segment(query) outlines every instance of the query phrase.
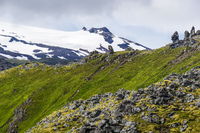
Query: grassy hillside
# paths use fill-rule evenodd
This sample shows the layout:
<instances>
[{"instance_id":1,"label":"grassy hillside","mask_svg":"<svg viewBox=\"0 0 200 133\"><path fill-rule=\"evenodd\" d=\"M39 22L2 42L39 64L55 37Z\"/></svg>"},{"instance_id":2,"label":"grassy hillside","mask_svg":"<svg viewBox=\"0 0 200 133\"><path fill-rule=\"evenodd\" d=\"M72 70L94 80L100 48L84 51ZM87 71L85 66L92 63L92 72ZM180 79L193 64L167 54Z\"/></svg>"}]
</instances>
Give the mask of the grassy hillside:
<instances>
[{"instance_id":1,"label":"grassy hillside","mask_svg":"<svg viewBox=\"0 0 200 133\"><path fill-rule=\"evenodd\" d=\"M86 58L81 62L88 62L85 64L76 64L65 66L50 66L43 64L34 63L20 66L1 72L0 77L0 100L1 98L0 107L0 132L6 132L6 131L10 122L14 124L10 127L15 127L17 131L23 132L33 126L43 118L48 115L66 105L70 101L81 99L86 99L96 94L100 93L104 94L106 92L115 92L122 87L126 90L137 90L146 87L155 82L159 82L167 75L173 72L182 73L190 69L195 66L200 65L200 53L197 48L199 44L196 44L194 47L169 49L168 46L152 51L118 52L111 56L105 54L101 55L94 55Z\"/></svg>"}]
</instances>

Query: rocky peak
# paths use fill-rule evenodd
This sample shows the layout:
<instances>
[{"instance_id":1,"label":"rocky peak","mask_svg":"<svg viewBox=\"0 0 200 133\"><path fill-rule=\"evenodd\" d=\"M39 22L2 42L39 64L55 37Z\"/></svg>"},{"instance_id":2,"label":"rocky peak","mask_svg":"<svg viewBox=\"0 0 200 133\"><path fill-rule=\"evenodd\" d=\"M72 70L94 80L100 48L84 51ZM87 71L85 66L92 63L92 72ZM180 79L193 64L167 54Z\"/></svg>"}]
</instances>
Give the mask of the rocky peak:
<instances>
[{"instance_id":1,"label":"rocky peak","mask_svg":"<svg viewBox=\"0 0 200 133\"><path fill-rule=\"evenodd\" d=\"M200 31L198 29L198 33L199 34L195 33L195 28L194 25L191 29L190 33L186 30L184 33L184 38L183 40L179 40L179 35L177 31L173 34L171 38L172 42L171 46L170 44L170 49L176 48L179 47L186 47L194 45L196 42L193 38L194 37L197 35L200 35Z\"/></svg>"},{"instance_id":2,"label":"rocky peak","mask_svg":"<svg viewBox=\"0 0 200 133\"><path fill-rule=\"evenodd\" d=\"M82 30L87 31L87 28L85 27L83 27Z\"/></svg>"},{"instance_id":3,"label":"rocky peak","mask_svg":"<svg viewBox=\"0 0 200 133\"><path fill-rule=\"evenodd\" d=\"M178 43L179 41L179 35L177 31L174 31L176 32L172 35L171 39L173 42L174 43Z\"/></svg>"},{"instance_id":4,"label":"rocky peak","mask_svg":"<svg viewBox=\"0 0 200 133\"><path fill-rule=\"evenodd\" d=\"M89 31L91 33L97 33L98 34L103 32L111 35L113 34L109 31L109 29L105 27L100 28L96 28L92 27Z\"/></svg>"},{"instance_id":5,"label":"rocky peak","mask_svg":"<svg viewBox=\"0 0 200 133\"><path fill-rule=\"evenodd\" d=\"M105 41L106 41L111 44L112 42L113 44L113 39L112 39L114 36L114 34L110 32L108 28L104 27L100 28L92 28L88 31L91 33L95 33L103 36Z\"/></svg>"},{"instance_id":6,"label":"rocky peak","mask_svg":"<svg viewBox=\"0 0 200 133\"><path fill-rule=\"evenodd\" d=\"M195 35L195 29L194 25L191 29L190 34L191 35Z\"/></svg>"},{"instance_id":7,"label":"rocky peak","mask_svg":"<svg viewBox=\"0 0 200 133\"><path fill-rule=\"evenodd\" d=\"M184 40L187 40L189 38L190 34L187 30L186 30L184 34Z\"/></svg>"}]
</instances>

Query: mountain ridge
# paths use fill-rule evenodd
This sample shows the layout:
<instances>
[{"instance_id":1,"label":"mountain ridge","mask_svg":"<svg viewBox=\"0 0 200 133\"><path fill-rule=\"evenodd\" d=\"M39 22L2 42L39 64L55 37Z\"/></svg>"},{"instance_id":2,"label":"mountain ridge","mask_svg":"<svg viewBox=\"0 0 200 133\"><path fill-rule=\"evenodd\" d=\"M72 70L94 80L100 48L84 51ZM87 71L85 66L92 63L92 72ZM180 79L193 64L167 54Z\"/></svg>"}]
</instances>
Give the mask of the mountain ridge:
<instances>
[{"instance_id":1,"label":"mountain ridge","mask_svg":"<svg viewBox=\"0 0 200 133\"><path fill-rule=\"evenodd\" d=\"M1 23L0 24L2 27L0 34L0 46L1 50L0 53L2 57L9 58L23 59L26 60L52 58L64 59L70 61L72 60L75 61L90 54L89 53L95 50L101 53L105 53L108 52L108 45L112 45L115 51L119 51L123 50L128 47L133 47L131 48L136 49L142 50L143 49L148 49L142 45L138 45L138 44L131 41L127 41L123 38L118 37L109 31L107 27L99 28L94 28L76 31L70 32L52 30L25 26L12 25ZM124 47L117 46L125 44Z\"/></svg>"}]
</instances>

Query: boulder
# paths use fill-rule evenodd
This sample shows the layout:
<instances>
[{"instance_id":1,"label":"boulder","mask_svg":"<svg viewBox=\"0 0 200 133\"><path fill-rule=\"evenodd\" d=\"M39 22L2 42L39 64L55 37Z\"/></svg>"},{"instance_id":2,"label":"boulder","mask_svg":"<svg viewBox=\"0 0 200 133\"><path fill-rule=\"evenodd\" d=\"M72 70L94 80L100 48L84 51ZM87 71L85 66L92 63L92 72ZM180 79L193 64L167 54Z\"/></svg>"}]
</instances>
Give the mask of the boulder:
<instances>
[{"instance_id":1,"label":"boulder","mask_svg":"<svg viewBox=\"0 0 200 133\"><path fill-rule=\"evenodd\" d=\"M184 33L184 40L188 39L190 35L190 33L186 30Z\"/></svg>"},{"instance_id":2,"label":"boulder","mask_svg":"<svg viewBox=\"0 0 200 133\"><path fill-rule=\"evenodd\" d=\"M135 50L131 47L128 47L124 50L127 51L133 51Z\"/></svg>"},{"instance_id":3,"label":"boulder","mask_svg":"<svg viewBox=\"0 0 200 133\"><path fill-rule=\"evenodd\" d=\"M185 125L180 127L180 132L184 132L187 128L189 126Z\"/></svg>"},{"instance_id":4,"label":"boulder","mask_svg":"<svg viewBox=\"0 0 200 133\"><path fill-rule=\"evenodd\" d=\"M196 35L195 32L195 28L194 25L191 29L190 34L190 38Z\"/></svg>"},{"instance_id":5,"label":"boulder","mask_svg":"<svg viewBox=\"0 0 200 133\"><path fill-rule=\"evenodd\" d=\"M109 55L110 55L114 54L114 50L112 46L110 45L108 45Z\"/></svg>"},{"instance_id":6,"label":"boulder","mask_svg":"<svg viewBox=\"0 0 200 133\"><path fill-rule=\"evenodd\" d=\"M179 35L177 31L172 35L171 39L173 42L174 43L178 43L179 41Z\"/></svg>"},{"instance_id":7,"label":"boulder","mask_svg":"<svg viewBox=\"0 0 200 133\"><path fill-rule=\"evenodd\" d=\"M200 35L200 30L197 30L196 35Z\"/></svg>"},{"instance_id":8,"label":"boulder","mask_svg":"<svg viewBox=\"0 0 200 133\"><path fill-rule=\"evenodd\" d=\"M124 99L125 95L125 93L126 91L122 88L118 90L119 91L115 93L115 95L117 98L117 100L121 100Z\"/></svg>"},{"instance_id":9,"label":"boulder","mask_svg":"<svg viewBox=\"0 0 200 133\"><path fill-rule=\"evenodd\" d=\"M196 97L192 94L187 94L185 97L187 102L192 102L195 98Z\"/></svg>"}]
</instances>

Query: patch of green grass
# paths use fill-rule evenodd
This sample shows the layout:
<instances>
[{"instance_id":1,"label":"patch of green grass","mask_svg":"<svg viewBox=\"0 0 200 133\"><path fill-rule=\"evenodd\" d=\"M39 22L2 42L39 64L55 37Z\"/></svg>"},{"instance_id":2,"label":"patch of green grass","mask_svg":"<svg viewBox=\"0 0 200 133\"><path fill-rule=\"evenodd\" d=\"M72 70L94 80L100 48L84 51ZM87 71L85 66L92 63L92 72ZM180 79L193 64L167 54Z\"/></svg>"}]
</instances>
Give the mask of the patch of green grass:
<instances>
[{"instance_id":1,"label":"patch of green grass","mask_svg":"<svg viewBox=\"0 0 200 133\"><path fill-rule=\"evenodd\" d=\"M152 52L150 51L139 51L135 56L131 57L131 61L127 61L123 58L117 63L113 61L118 54L124 55L129 52L118 52L110 57L111 61L107 63L105 59L109 57L105 55L99 58L95 59L84 65L65 66L58 68L50 67L41 63L38 69L36 66L28 70L23 69L19 69L21 66L8 70L0 74L0 100L1 98L0 107L0 132L5 132L8 125L7 122L9 119L13 119L14 114L13 113L14 109L21 104L28 98L32 99L31 104L26 106L27 110L27 113L24 120L19 123L18 127L21 133L33 126L44 117L59 109L68 103L68 100L86 99L98 93L113 92L113 93L117 91L121 88L128 90L136 90L140 88L144 88L155 82L160 82L164 77L173 72L183 73L195 66L200 65L200 55L199 50L187 55L182 59L179 59L181 56L184 48L170 49L167 47L163 47ZM86 80L86 77L91 77L89 81ZM173 62L178 59L180 62ZM121 64L123 61L126 63Z\"/></svg>"}]
</instances>

